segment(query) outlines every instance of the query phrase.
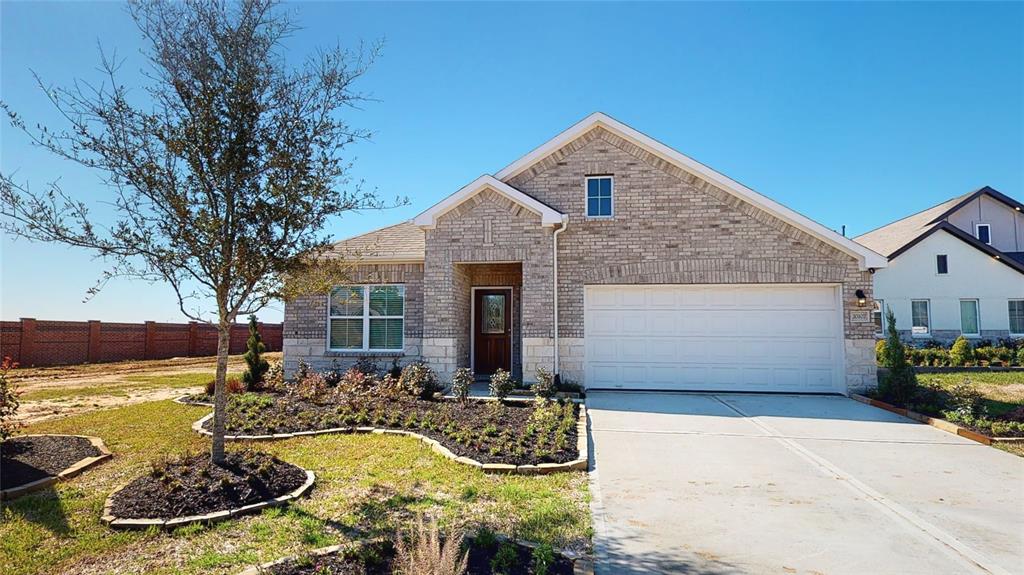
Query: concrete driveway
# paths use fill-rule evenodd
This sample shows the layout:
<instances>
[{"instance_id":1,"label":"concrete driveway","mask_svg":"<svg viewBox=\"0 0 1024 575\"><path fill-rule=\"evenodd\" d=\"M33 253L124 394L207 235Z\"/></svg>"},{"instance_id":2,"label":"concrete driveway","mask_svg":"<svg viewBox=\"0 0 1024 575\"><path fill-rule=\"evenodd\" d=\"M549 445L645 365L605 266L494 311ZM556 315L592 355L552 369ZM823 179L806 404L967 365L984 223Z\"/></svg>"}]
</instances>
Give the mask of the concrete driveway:
<instances>
[{"instance_id":1,"label":"concrete driveway","mask_svg":"<svg viewBox=\"0 0 1024 575\"><path fill-rule=\"evenodd\" d=\"M592 392L587 400L591 424L595 559L598 574L705 573L900 574L1024 573L1024 459L845 398L828 396Z\"/></svg>"}]
</instances>

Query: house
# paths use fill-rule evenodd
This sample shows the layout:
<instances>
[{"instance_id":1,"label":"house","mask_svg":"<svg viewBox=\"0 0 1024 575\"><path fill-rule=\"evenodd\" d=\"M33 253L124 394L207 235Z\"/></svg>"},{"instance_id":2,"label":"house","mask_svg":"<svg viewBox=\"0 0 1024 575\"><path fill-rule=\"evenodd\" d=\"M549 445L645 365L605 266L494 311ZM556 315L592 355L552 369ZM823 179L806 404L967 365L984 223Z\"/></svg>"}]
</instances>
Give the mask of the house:
<instances>
[{"instance_id":1,"label":"house","mask_svg":"<svg viewBox=\"0 0 1024 575\"><path fill-rule=\"evenodd\" d=\"M285 373L292 373L300 359L315 367L343 366L359 357L374 356L382 363L423 359L447 378L458 367L470 365L478 376L503 368L530 382L539 366L591 388L768 391L845 393L875 385L874 330L870 315L871 271L887 266L886 258L607 116L596 112L493 175L483 175L409 221L340 242L332 248L339 257L357 258L350 286L340 286L327 295L301 298L285 306Z\"/></svg>"},{"instance_id":2,"label":"house","mask_svg":"<svg viewBox=\"0 0 1024 575\"><path fill-rule=\"evenodd\" d=\"M874 312L876 329L881 335L884 309L891 309L902 337L908 340L951 342L961 335L969 338L994 340L1010 337L1024 337L1024 204L988 186L960 196L857 237L855 241L887 257L890 265L874 274Z\"/></svg>"}]
</instances>

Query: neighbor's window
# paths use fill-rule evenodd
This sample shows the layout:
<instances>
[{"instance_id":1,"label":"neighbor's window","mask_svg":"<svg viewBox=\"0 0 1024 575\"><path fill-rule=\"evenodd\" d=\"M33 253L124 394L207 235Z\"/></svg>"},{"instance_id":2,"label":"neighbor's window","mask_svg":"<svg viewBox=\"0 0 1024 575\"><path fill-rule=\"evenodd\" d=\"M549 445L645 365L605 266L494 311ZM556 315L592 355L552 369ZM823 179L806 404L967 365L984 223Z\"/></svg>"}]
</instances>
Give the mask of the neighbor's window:
<instances>
[{"instance_id":1,"label":"neighbor's window","mask_svg":"<svg viewBox=\"0 0 1024 575\"><path fill-rule=\"evenodd\" d=\"M1024 299L1020 299L1016 300L1008 300L1009 326L1009 330L1012 335L1020 335L1024 334Z\"/></svg>"},{"instance_id":2,"label":"neighbor's window","mask_svg":"<svg viewBox=\"0 0 1024 575\"><path fill-rule=\"evenodd\" d=\"M884 317L884 300L874 300L873 305L872 317L875 327L876 334L881 334L885 332Z\"/></svg>"},{"instance_id":3,"label":"neighbor's window","mask_svg":"<svg viewBox=\"0 0 1024 575\"><path fill-rule=\"evenodd\" d=\"M960 300L961 331L963 335L979 335L979 317L978 300Z\"/></svg>"},{"instance_id":4,"label":"neighbor's window","mask_svg":"<svg viewBox=\"0 0 1024 575\"><path fill-rule=\"evenodd\" d=\"M586 185L587 217L611 217L613 214L613 178L610 176L591 176L586 178Z\"/></svg>"},{"instance_id":5,"label":"neighbor's window","mask_svg":"<svg viewBox=\"0 0 1024 575\"><path fill-rule=\"evenodd\" d=\"M329 349L334 350L387 351L399 351L403 350L405 286L400 285L338 286L331 291L329 303Z\"/></svg>"},{"instance_id":6,"label":"neighbor's window","mask_svg":"<svg viewBox=\"0 0 1024 575\"><path fill-rule=\"evenodd\" d=\"M911 300L912 310L912 334L917 335L926 335L930 333L929 312L929 300Z\"/></svg>"},{"instance_id":7,"label":"neighbor's window","mask_svg":"<svg viewBox=\"0 0 1024 575\"><path fill-rule=\"evenodd\" d=\"M976 224L976 237L982 242L986 244L991 244L990 230L990 224Z\"/></svg>"},{"instance_id":8,"label":"neighbor's window","mask_svg":"<svg viewBox=\"0 0 1024 575\"><path fill-rule=\"evenodd\" d=\"M947 255L936 255L937 274L948 274L948 260Z\"/></svg>"}]
</instances>

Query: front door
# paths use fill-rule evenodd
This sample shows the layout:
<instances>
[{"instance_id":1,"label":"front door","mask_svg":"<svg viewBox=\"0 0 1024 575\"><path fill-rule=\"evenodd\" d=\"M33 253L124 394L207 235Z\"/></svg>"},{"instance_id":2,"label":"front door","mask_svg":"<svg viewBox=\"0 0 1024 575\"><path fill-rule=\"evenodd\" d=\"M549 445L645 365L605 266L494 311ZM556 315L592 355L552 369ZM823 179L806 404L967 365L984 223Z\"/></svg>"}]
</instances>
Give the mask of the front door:
<instances>
[{"instance_id":1,"label":"front door","mask_svg":"<svg viewBox=\"0 0 1024 575\"><path fill-rule=\"evenodd\" d=\"M473 362L474 373L480 375L491 375L499 368L511 371L512 330L511 321L511 303L512 293L510 289L474 289Z\"/></svg>"}]
</instances>

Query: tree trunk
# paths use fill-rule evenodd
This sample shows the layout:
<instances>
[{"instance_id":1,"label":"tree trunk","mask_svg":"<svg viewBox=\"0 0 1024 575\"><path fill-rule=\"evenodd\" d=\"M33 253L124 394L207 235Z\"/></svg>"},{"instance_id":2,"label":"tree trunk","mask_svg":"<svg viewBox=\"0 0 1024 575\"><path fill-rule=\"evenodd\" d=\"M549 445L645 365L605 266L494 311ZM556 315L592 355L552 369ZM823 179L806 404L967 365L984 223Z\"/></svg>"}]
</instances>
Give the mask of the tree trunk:
<instances>
[{"instance_id":1,"label":"tree trunk","mask_svg":"<svg viewBox=\"0 0 1024 575\"><path fill-rule=\"evenodd\" d=\"M218 329L217 363L215 381L214 406L211 459L214 464L221 465L226 464L225 451L226 398L227 394L226 379L230 339L230 323L219 322Z\"/></svg>"}]
</instances>

